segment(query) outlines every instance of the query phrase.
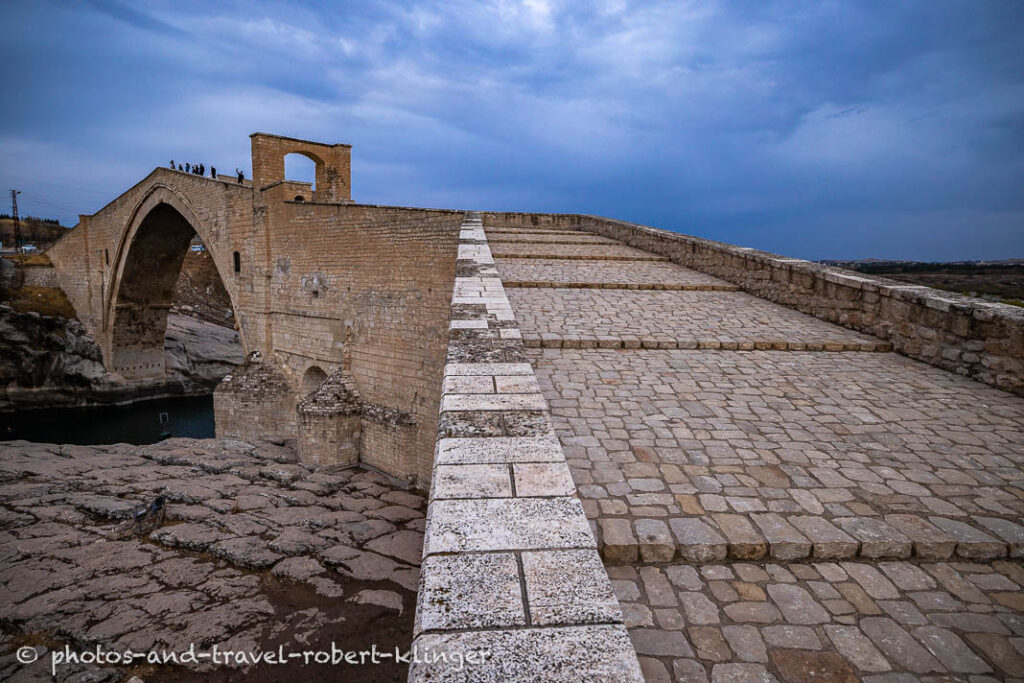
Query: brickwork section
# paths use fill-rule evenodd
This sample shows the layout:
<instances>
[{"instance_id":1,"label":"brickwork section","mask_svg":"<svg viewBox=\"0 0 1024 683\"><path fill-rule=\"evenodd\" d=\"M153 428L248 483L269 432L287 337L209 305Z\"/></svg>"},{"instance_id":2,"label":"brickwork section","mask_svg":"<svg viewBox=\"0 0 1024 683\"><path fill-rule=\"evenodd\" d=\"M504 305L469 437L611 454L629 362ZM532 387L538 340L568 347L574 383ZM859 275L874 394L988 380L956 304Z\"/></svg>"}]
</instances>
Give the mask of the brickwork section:
<instances>
[{"instance_id":1,"label":"brickwork section","mask_svg":"<svg viewBox=\"0 0 1024 683\"><path fill-rule=\"evenodd\" d=\"M558 259L518 259L502 258L497 260L498 269L505 287L556 287L630 289L705 290L737 291L737 286L707 275L666 262L632 262L622 263L613 261Z\"/></svg>"},{"instance_id":2,"label":"brickwork section","mask_svg":"<svg viewBox=\"0 0 1024 683\"><path fill-rule=\"evenodd\" d=\"M595 290L591 289L538 289L510 289L509 298L521 323L526 345L554 348L699 348L864 351L888 350L889 343L826 323L812 317L740 292Z\"/></svg>"},{"instance_id":3,"label":"brickwork section","mask_svg":"<svg viewBox=\"0 0 1024 683\"><path fill-rule=\"evenodd\" d=\"M416 646L422 652L460 653L483 650L492 654L486 663L457 671L451 664L413 664L410 681L589 680L642 681L642 675L588 523L551 424L547 406L525 354L519 330L503 288L479 218L468 214L460 236L439 429L423 552L422 572L416 617Z\"/></svg>"},{"instance_id":4,"label":"brickwork section","mask_svg":"<svg viewBox=\"0 0 1024 683\"><path fill-rule=\"evenodd\" d=\"M928 563L886 561L875 564L852 562L710 564L699 567L683 564L615 567L608 569L648 683L706 681L780 681L791 683L814 681L1020 680L1024 672L1024 567L1016 561Z\"/></svg>"},{"instance_id":5,"label":"brickwork section","mask_svg":"<svg viewBox=\"0 0 1024 683\"><path fill-rule=\"evenodd\" d=\"M605 559L614 562L631 561L638 556L681 557L697 562L736 558L867 557L993 558L1022 555L1024 502L1020 487L1024 471L1024 400L897 355L789 352L538 350L530 352L588 515L599 522Z\"/></svg>"}]
</instances>

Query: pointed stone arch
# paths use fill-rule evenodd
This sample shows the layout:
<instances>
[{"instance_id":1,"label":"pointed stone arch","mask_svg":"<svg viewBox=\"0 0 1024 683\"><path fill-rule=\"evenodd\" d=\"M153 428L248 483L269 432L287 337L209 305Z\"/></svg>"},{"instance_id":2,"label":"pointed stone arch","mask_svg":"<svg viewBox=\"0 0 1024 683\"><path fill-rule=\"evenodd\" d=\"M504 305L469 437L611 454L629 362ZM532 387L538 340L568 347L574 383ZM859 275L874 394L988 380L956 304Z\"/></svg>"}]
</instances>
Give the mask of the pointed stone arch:
<instances>
[{"instance_id":1,"label":"pointed stone arch","mask_svg":"<svg viewBox=\"0 0 1024 683\"><path fill-rule=\"evenodd\" d=\"M103 323L104 354L107 368L130 380L158 379L164 376L164 337L175 284L192 239L198 235L210 253L221 281L228 292L235 319L239 318L228 262L223 261L214 237L185 199L165 185L155 185L143 198L132 213L113 256L105 296ZM243 332L238 330L244 350L249 351Z\"/></svg>"}]
</instances>

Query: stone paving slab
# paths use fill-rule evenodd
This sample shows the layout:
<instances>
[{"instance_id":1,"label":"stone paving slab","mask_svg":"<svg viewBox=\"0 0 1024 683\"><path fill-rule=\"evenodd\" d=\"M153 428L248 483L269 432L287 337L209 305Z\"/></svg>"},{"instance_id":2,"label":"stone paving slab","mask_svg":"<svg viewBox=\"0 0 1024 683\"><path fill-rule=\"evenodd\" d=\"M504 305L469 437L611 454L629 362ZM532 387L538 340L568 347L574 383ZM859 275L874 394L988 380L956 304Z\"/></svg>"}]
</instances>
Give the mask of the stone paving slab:
<instances>
[{"instance_id":1,"label":"stone paving slab","mask_svg":"<svg viewBox=\"0 0 1024 683\"><path fill-rule=\"evenodd\" d=\"M694 348L748 350L761 349L851 351L882 351L891 348L888 342L836 326L801 313L741 292L635 291L627 290L557 289L510 289L507 294L522 329L524 345L551 348Z\"/></svg>"},{"instance_id":2,"label":"stone paving slab","mask_svg":"<svg viewBox=\"0 0 1024 683\"><path fill-rule=\"evenodd\" d=\"M628 261L669 261L668 257L655 255L645 251L622 245L558 244L523 244L497 243L491 246L491 254L496 258L569 259Z\"/></svg>"},{"instance_id":3,"label":"stone paving slab","mask_svg":"<svg viewBox=\"0 0 1024 683\"><path fill-rule=\"evenodd\" d=\"M588 517L596 522L606 563L634 562L641 557L680 557L696 562L772 557L779 560L852 557L937 559L1021 557L1024 528L1024 399L894 354L847 354L791 352L552 350L529 350Z\"/></svg>"},{"instance_id":4,"label":"stone paving slab","mask_svg":"<svg viewBox=\"0 0 1024 683\"><path fill-rule=\"evenodd\" d=\"M685 563L612 567L608 569L647 682L678 681L781 681L788 683L811 681L968 681L1019 680L1024 674L1024 568L1019 561L1000 560L990 563L953 562L943 563L880 562L750 563L715 564L694 567Z\"/></svg>"},{"instance_id":5,"label":"stone paving slab","mask_svg":"<svg viewBox=\"0 0 1024 683\"><path fill-rule=\"evenodd\" d=\"M667 262L632 262L622 263L613 261L558 259L522 259L500 258L496 262L505 287L537 287L627 289L704 290L739 291L737 286L714 277Z\"/></svg>"}]
</instances>

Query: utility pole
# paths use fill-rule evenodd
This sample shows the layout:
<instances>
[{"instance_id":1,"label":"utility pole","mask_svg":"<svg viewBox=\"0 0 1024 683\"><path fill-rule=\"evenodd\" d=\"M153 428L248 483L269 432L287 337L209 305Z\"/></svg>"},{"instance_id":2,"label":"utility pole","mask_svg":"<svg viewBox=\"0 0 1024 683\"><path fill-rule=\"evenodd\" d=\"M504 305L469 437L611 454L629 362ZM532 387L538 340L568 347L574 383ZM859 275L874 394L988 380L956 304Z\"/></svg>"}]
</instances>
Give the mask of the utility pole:
<instances>
[{"instance_id":1,"label":"utility pole","mask_svg":"<svg viewBox=\"0 0 1024 683\"><path fill-rule=\"evenodd\" d=\"M20 222L17 205L17 196L21 192L12 188L10 192L12 204L12 213L14 232L14 240L15 252L20 248L21 244Z\"/></svg>"}]
</instances>

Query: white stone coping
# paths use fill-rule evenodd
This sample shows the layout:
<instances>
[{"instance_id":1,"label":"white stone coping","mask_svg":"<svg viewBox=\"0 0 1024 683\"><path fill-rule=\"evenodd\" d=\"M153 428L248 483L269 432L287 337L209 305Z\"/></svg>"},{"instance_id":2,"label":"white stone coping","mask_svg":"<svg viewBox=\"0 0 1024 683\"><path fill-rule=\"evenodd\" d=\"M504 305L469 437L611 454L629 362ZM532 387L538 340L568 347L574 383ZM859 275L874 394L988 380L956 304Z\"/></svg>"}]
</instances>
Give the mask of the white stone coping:
<instances>
[{"instance_id":1,"label":"white stone coping","mask_svg":"<svg viewBox=\"0 0 1024 683\"><path fill-rule=\"evenodd\" d=\"M471 436L437 439L416 615L414 648L423 656L410 667L409 681L496 681L519 680L643 682L642 673L559 442L551 432L548 408L530 363L446 363L440 413L541 413L549 425L537 436ZM470 320L452 320L449 328L470 336L490 328L489 320L514 321L515 317L496 272L480 221L467 215L461 235L458 258L476 263L481 276L456 278L451 305L484 303L485 312ZM488 653L485 660L459 667L434 655L466 656L471 652ZM499 339L522 339L519 327L499 326ZM453 336L450 347L474 343Z\"/></svg>"}]
</instances>

